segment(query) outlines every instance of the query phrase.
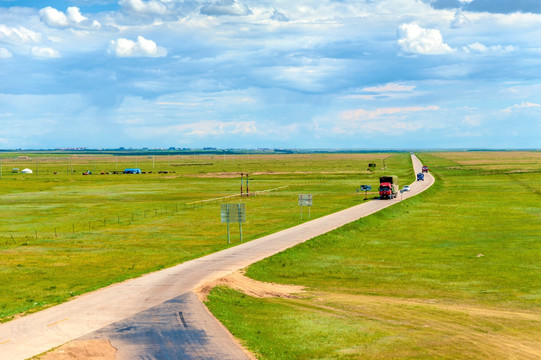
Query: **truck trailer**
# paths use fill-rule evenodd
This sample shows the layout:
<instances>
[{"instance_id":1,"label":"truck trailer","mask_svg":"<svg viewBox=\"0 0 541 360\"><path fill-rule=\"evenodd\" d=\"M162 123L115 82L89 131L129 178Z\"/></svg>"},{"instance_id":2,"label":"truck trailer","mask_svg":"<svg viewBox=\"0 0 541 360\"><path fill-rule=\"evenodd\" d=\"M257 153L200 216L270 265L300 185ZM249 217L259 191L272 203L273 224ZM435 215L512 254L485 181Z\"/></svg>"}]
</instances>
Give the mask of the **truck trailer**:
<instances>
[{"instance_id":1,"label":"truck trailer","mask_svg":"<svg viewBox=\"0 0 541 360\"><path fill-rule=\"evenodd\" d=\"M380 199L391 199L396 198L399 191L398 177L394 175L384 176L380 177L380 184L379 191Z\"/></svg>"}]
</instances>

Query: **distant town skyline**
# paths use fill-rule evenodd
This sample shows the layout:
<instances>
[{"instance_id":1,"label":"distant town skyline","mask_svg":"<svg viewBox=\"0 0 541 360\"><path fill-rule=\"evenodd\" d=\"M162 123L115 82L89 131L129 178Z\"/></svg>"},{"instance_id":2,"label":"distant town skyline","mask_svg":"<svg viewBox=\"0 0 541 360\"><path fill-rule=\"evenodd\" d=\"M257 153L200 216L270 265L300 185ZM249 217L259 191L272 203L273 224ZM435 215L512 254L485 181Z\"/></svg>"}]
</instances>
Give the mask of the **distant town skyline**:
<instances>
[{"instance_id":1,"label":"distant town skyline","mask_svg":"<svg viewBox=\"0 0 541 360\"><path fill-rule=\"evenodd\" d=\"M505 0L302 0L298 1L212 0L95 0L24 1L0 0L0 149L109 148L182 148L255 149L259 148L314 149L532 149L541 148L541 2Z\"/></svg>"}]
</instances>

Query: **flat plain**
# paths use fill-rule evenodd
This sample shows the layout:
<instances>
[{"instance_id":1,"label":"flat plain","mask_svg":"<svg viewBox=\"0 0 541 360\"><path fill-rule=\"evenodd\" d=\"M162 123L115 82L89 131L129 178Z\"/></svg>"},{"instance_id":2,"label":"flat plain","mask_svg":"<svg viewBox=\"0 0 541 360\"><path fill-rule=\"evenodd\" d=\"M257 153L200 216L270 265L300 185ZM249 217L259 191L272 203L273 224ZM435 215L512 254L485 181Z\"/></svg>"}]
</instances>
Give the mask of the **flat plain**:
<instances>
[{"instance_id":1,"label":"flat plain","mask_svg":"<svg viewBox=\"0 0 541 360\"><path fill-rule=\"evenodd\" d=\"M0 282L0 317L2 321L60 303L80 294L126 279L183 262L239 243L239 228L231 227L232 245L227 245L225 224L220 223L220 204L245 202L248 221L242 227L244 242L307 221L307 209L301 221L297 198L300 193L314 194L311 218L322 216L359 203L363 197L355 191L362 183L376 187L379 175L393 173L405 178L413 179L409 154L399 153L353 154L234 155L182 156L118 156L38 154L22 154L4 153L1 158L0 197ZM240 197L240 172L250 174L250 197ZM126 168L140 168L145 175L112 174ZM378 164L376 171L367 171L367 165L373 162ZM20 174L24 168L31 168L34 174Z\"/></svg>"},{"instance_id":2,"label":"flat plain","mask_svg":"<svg viewBox=\"0 0 541 360\"><path fill-rule=\"evenodd\" d=\"M417 154L436 177L436 184L422 194L257 263L247 269L247 276L260 281L303 286L306 290L293 298L257 298L223 286L215 288L208 296L207 306L250 351L263 359L541 359L541 202L541 152L439 152Z\"/></svg>"}]
</instances>

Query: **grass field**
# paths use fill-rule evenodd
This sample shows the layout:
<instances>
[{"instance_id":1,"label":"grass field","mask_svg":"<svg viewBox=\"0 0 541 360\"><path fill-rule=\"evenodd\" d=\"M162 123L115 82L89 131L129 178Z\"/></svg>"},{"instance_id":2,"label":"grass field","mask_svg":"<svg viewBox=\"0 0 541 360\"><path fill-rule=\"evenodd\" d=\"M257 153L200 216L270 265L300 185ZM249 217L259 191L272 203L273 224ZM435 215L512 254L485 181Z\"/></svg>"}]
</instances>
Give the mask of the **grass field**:
<instances>
[{"instance_id":1,"label":"grass field","mask_svg":"<svg viewBox=\"0 0 541 360\"><path fill-rule=\"evenodd\" d=\"M380 175L393 173L403 178L413 179L409 154L325 154L169 156L65 156L42 154L28 154L28 159L18 157L25 154L1 153L0 205L0 321L7 321L17 314L34 311L66 300L73 296L154 270L174 265L227 247L225 224L220 223L220 200L210 201L206 200L238 195L240 191L240 172L250 173L250 192L279 189L248 198L232 197L224 200L229 203L246 202L248 222L243 225L243 234L246 241L301 223L297 198L300 193L314 194L314 205L311 210L312 219L357 204L359 200L356 190L362 183L376 186ZM104 174L129 168L137 167L148 174L138 175ZM232 246L239 243L238 228L232 227ZM13 173L14 169L31 168L34 174ZM366 171L370 162L379 164L375 172ZM84 171L91 171L94 175L82 176ZM384 158L387 169L381 170Z\"/></svg>"},{"instance_id":2,"label":"grass field","mask_svg":"<svg viewBox=\"0 0 541 360\"><path fill-rule=\"evenodd\" d=\"M209 296L208 307L245 345L262 359L541 359L541 160L541 152L453 152L418 154L422 161L430 167L437 180L434 186L422 194L253 265L247 269L248 276L263 281L306 286L307 290L299 299L256 299L224 287L215 288Z\"/></svg>"}]
</instances>

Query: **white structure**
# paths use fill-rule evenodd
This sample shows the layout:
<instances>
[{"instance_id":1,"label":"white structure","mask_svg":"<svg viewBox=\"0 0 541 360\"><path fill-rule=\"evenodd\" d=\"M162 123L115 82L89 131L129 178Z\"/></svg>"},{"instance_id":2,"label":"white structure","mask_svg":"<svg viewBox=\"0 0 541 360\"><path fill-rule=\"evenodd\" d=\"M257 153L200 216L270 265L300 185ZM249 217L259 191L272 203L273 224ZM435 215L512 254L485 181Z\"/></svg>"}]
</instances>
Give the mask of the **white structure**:
<instances>
[{"instance_id":1,"label":"white structure","mask_svg":"<svg viewBox=\"0 0 541 360\"><path fill-rule=\"evenodd\" d=\"M22 170L21 173L26 174L30 174L34 172L30 169L26 168Z\"/></svg>"}]
</instances>

